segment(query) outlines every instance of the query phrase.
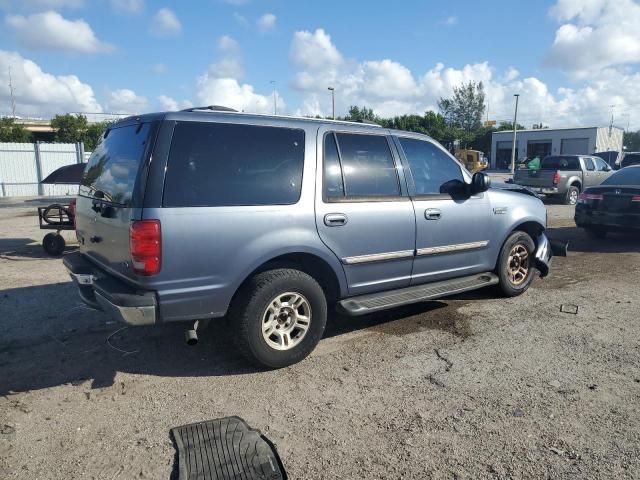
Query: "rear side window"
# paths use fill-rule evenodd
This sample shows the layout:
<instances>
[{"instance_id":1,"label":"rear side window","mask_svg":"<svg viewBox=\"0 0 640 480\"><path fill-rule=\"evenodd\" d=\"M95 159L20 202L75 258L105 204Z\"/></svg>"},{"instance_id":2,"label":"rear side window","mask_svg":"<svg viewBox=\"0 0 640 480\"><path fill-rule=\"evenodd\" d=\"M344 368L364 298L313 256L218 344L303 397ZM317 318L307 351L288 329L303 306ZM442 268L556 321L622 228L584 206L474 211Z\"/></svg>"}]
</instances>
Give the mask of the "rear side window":
<instances>
[{"instance_id":1,"label":"rear side window","mask_svg":"<svg viewBox=\"0 0 640 480\"><path fill-rule=\"evenodd\" d=\"M166 172L163 205L167 207L264 205L283 205L296 203L300 197L304 158L304 131L299 129L235 124L196 122L179 122L175 128Z\"/></svg>"},{"instance_id":2,"label":"rear side window","mask_svg":"<svg viewBox=\"0 0 640 480\"><path fill-rule=\"evenodd\" d=\"M95 149L89 160L80 185L80 194L104 199L111 202L123 205L130 205L139 169L149 137L150 127L149 123L134 125L114 128L108 131L107 135Z\"/></svg>"},{"instance_id":3,"label":"rear side window","mask_svg":"<svg viewBox=\"0 0 640 480\"><path fill-rule=\"evenodd\" d=\"M416 139L399 137L399 140L408 162L415 185L416 195L424 195L443 194L448 193L447 183L454 181L464 182L464 178L460 166L443 151L431 142Z\"/></svg>"},{"instance_id":4,"label":"rear side window","mask_svg":"<svg viewBox=\"0 0 640 480\"><path fill-rule=\"evenodd\" d=\"M398 178L393 158L386 137L379 135L371 135L336 133L344 181L344 189L347 197L388 197L401 195Z\"/></svg>"},{"instance_id":5,"label":"rear side window","mask_svg":"<svg viewBox=\"0 0 640 480\"><path fill-rule=\"evenodd\" d=\"M581 169L578 157L560 156L548 156L542 161L541 168L544 169L567 170L581 170Z\"/></svg>"},{"instance_id":6,"label":"rear side window","mask_svg":"<svg viewBox=\"0 0 640 480\"><path fill-rule=\"evenodd\" d=\"M325 198L329 199L334 198L340 198L345 196L342 174L335 136L332 132L325 136L324 147L324 184Z\"/></svg>"}]
</instances>

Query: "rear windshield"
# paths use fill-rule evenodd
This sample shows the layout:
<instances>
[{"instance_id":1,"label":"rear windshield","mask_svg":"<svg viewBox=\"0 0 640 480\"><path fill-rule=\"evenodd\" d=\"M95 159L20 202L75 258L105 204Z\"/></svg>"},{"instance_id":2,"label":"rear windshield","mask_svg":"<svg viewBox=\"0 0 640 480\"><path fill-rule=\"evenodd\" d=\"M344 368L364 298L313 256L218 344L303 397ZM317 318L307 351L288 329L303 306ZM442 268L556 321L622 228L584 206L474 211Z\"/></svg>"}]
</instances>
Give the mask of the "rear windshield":
<instances>
[{"instance_id":1,"label":"rear windshield","mask_svg":"<svg viewBox=\"0 0 640 480\"><path fill-rule=\"evenodd\" d=\"M236 124L200 122L180 122L175 126L166 175L163 205L169 207L207 206L272 205L295 204L300 197L304 156L304 131L299 129Z\"/></svg>"},{"instance_id":2,"label":"rear windshield","mask_svg":"<svg viewBox=\"0 0 640 480\"><path fill-rule=\"evenodd\" d=\"M632 154L625 154L625 155L622 161L622 166L625 167L627 166L640 164L640 154L634 153Z\"/></svg>"},{"instance_id":3,"label":"rear windshield","mask_svg":"<svg viewBox=\"0 0 640 480\"><path fill-rule=\"evenodd\" d=\"M544 158L541 164L542 169L569 170L581 170L580 165L578 157L560 156L549 156Z\"/></svg>"},{"instance_id":4,"label":"rear windshield","mask_svg":"<svg viewBox=\"0 0 640 480\"><path fill-rule=\"evenodd\" d=\"M632 168L623 168L607 178L601 185L632 186L640 187L640 167L634 167Z\"/></svg>"},{"instance_id":5,"label":"rear windshield","mask_svg":"<svg viewBox=\"0 0 640 480\"><path fill-rule=\"evenodd\" d=\"M150 132L150 123L145 123L110 129L107 135L96 148L90 158L81 181L80 194L104 199L118 204L130 205L139 168Z\"/></svg>"}]
</instances>

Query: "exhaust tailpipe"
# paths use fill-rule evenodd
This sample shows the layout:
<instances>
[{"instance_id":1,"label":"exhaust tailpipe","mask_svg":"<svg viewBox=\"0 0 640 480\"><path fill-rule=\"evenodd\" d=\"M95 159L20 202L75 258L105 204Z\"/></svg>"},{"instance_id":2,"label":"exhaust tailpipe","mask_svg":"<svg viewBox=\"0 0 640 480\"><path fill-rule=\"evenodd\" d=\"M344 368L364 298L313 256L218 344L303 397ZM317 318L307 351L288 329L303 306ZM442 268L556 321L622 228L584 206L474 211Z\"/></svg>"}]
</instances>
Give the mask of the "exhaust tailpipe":
<instances>
[{"instance_id":1,"label":"exhaust tailpipe","mask_svg":"<svg viewBox=\"0 0 640 480\"><path fill-rule=\"evenodd\" d=\"M198 321L195 321L191 329L187 329L185 332L185 340L188 345L193 346L197 344L198 342L197 327L198 329Z\"/></svg>"}]
</instances>

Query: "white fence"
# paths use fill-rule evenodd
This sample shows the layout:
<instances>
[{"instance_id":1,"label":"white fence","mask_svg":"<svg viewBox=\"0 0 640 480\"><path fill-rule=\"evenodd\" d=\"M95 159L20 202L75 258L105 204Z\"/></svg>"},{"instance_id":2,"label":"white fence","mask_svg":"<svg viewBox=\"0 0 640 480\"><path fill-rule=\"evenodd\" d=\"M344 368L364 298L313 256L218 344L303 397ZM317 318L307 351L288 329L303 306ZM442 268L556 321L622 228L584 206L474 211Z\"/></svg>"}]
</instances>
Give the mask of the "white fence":
<instances>
[{"instance_id":1,"label":"white fence","mask_svg":"<svg viewBox=\"0 0 640 480\"><path fill-rule=\"evenodd\" d=\"M41 185L39 182L55 170L63 166L85 161L84 147L82 143L71 144L55 143L38 143L33 144L29 143L0 143L0 196L28 196L47 195L51 196L74 195L78 192L78 187L74 185Z\"/></svg>"}]
</instances>

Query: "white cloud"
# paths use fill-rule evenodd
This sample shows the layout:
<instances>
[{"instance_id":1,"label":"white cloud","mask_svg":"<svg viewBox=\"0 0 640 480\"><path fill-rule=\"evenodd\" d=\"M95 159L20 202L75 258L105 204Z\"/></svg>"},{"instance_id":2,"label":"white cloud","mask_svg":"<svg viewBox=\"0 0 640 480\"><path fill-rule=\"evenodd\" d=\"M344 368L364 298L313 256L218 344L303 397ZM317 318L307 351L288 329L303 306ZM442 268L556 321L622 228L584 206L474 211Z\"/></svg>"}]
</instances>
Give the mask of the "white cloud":
<instances>
[{"instance_id":1,"label":"white cloud","mask_svg":"<svg viewBox=\"0 0 640 480\"><path fill-rule=\"evenodd\" d=\"M159 75L163 75L167 73L168 72L168 68L166 64L162 63L155 63L151 68L151 70L154 74Z\"/></svg>"},{"instance_id":2,"label":"white cloud","mask_svg":"<svg viewBox=\"0 0 640 480\"><path fill-rule=\"evenodd\" d=\"M549 63L577 77L586 77L606 67L626 65L640 62L640 3L632 0L559 0L550 10L550 15L559 22L563 22L556 31L555 37L548 59Z\"/></svg>"},{"instance_id":3,"label":"white cloud","mask_svg":"<svg viewBox=\"0 0 640 480\"><path fill-rule=\"evenodd\" d=\"M276 25L277 16L271 13L267 13L258 18L256 23L259 30L263 32L266 32L274 29Z\"/></svg>"},{"instance_id":4,"label":"white cloud","mask_svg":"<svg viewBox=\"0 0 640 480\"><path fill-rule=\"evenodd\" d=\"M344 115L350 105L366 105L383 117L407 114L421 114L428 110L437 110L438 98L452 95L453 88L469 81L483 82L492 119L509 121L513 113L513 93L520 93L519 119L525 126L540 122L554 126L606 125L610 114L608 105L617 104L619 114L631 112L640 95L640 73L630 73L613 69L592 72L589 82L573 88L561 88L552 90L540 79L531 76L522 78L520 72L512 67L503 72L496 72L488 62L469 64L456 68L439 63L422 74L413 73L405 66L390 59L357 61L345 58L323 30L315 33L299 32L293 35L291 60L296 70L291 85L303 94L301 104L295 113L305 115L329 115L331 110L331 97L327 91L327 85L335 86L338 115ZM631 117L631 125L640 125L640 116Z\"/></svg>"},{"instance_id":5,"label":"white cloud","mask_svg":"<svg viewBox=\"0 0 640 480\"><path fill-rule=\"evenodd\" d=\"M330 36L321 27L312 33L308 31L299 31L295 32L291 48L290 58L295 66L310 69L321 69L327 67L334 67L340 65L343 61L342 55L333 44Z\"/></svg>"},{"instance_id":6,"label":"white cloud","mask_svg":"<svg viewBox=\"0 0 640 480\"><path fill-rule=\"evenodd\" d=\"M148 101L146 97L137 95L133 90L127 89L117 89L109 93L106 107L110 113L138 114L143 113L148 110Z\"/></svg>"},{"instance_id":7,"label":"white cloud","mask_svg":"<svg viewBox=\"0 0 640 480\"><path fill-rule=\"evenodd\" d=\"M182 29L182 25L180 21L173 11L167 8L162 8L153 16L151 27L151 31L154 35L161 36L166 36L178 34Z\"/></svg>"},{"instance_id":8,"label":"white cloud","mask_svg":"<svg viewBox=\"0 0 640 480\"><path fill-rule=\"evenodd\" d=\"M246 17L241 14L237 12L233 12L233 18L235 19L238 24L244 27L248 26L249 22Z\"/></svg>"},{"instance_id":9,"label":"white cloud","mask_svg":"<svg viewBox=\"0 0 640 480\"><path fill-rule=\"evenodd\" d=\"M240 47L237 41L228 35L223 35L217 39L216 46L221 55L220 59L216 62L209 66L208 73L211 77L220 78L230 78L239 79L243 77L244 73L242 62L242 56Z\"/></svg>"},{"instance_id":10,"label":"white cloud","mask_svg":"<svg viewBox=\"0 0 640 480\"><path fill-rule=\"evenodd\" d=\"M5 18L5 22L15 33L20 43L26 47L32 49L55 50L78 53L89 53L106 52L112 50L112 46L99 40L87 22L81 19L73 20L66 19L54 10L25 16L21 15L9 15Z\"/></svg>"},{"instance_id":11,"label":"white cloud","mask_svg":"<svg viewBox=\"0 0 640 480\"><path fill-rule=\"evenodd\" d=\"M188 100L182 100L180 101L165 95L161 95L157 98L163 111L177 111L189 108L193 106L192 102Z\"/></svg>"},{"instance_id":12,"label":"white cloud","mask_svg":"<svg viewBox=\"0 0 640 480\"><path fill-rule=\"evenodd\" d=\"M45 117L53 114L69 112L102 112L102 108L96 99L91 86L82 82L76 75L54 75L45 72L34 62L21 56L19 53L0 50L0 114L9 114L10 97L8 73L10 67L18 115L27 116Z\"/></svg>"},{"instance_id":13,"label":"white cloud","mask_svg":"<svg viewBox=\"0 0 640 480\"><path fill-rule=\"evenodd\" d=\"M459 20L457 16L449 16L444 20L444 24L447 26L455 26L457 25Z\"/></svg>"},{"instance_id":14,"label":"white cloud","mask_svg":"<svg viewBox=\"0 0 640 480\"><path fill-rule=\"evenodd\" d=\"M119 12L128 13L139 14L144 10L145 6L144 0L111 0L111 4L113 9Z\"/></svg>"}]
</instances>

